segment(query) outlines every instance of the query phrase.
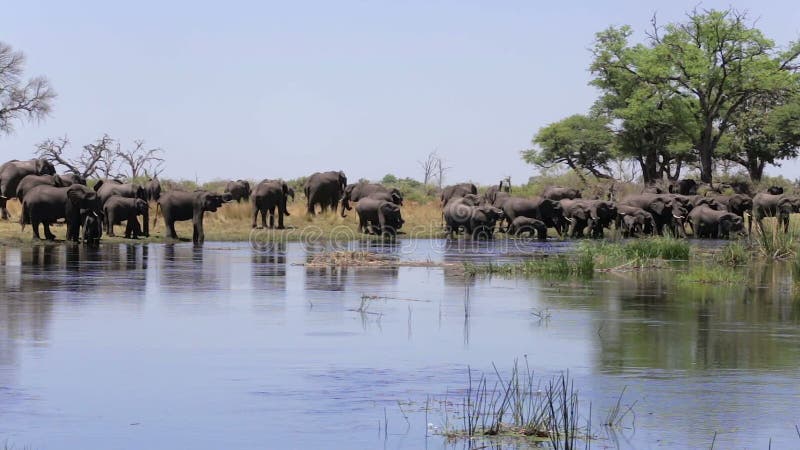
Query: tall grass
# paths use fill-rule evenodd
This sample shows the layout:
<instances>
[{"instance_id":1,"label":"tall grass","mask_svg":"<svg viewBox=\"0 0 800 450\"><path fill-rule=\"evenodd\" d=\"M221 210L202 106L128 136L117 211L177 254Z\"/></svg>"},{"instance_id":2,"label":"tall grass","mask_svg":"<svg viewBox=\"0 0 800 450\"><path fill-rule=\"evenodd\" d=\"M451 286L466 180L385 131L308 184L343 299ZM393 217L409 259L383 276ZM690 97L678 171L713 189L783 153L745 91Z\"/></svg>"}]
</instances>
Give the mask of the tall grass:
<instances>
[{"instance_id":1,"label":"tall grass","mask_svg":"<svg viewBox=\"0 0 800 450\"><path fill-rule=\"evenodd\" d=\"M486 274L493 274L507 276L545 276L557 278L566 278L570 277L589 278L593 276L595 267L593 255L582 252L572 256L559 255L535 259L529 259L518 263L497 264L477 265L469 263L464 264L465 273L469 275Z\"/></svg>"},{"instance_id":2,"label":"tall grass","mask_svg":"<svg viewBox=\"0 0 800 450\"><path fill-rule=\"evenodd\" d=\"M762 229L755 228L753 235L753 239L754 245L763 256L769 259L774 259L779 260L788 258L795 254L797 241L796 237L797 231L795 227L790 227L789 232L786 233L773 227L766 226Z\"/></svg>"},{"instance_id":3,"label":"tall grass","mask_svg":"<svg viewBox=\"0 0 800 450\"><path fill-rule=\"evenodd\" d=\"M741 241L732 241L724 246L719 252L714 255L714 261L720 264L728 266L740 266L745 264L750 260L751 254L747 246Z\"/></svg>"}]
</instances>

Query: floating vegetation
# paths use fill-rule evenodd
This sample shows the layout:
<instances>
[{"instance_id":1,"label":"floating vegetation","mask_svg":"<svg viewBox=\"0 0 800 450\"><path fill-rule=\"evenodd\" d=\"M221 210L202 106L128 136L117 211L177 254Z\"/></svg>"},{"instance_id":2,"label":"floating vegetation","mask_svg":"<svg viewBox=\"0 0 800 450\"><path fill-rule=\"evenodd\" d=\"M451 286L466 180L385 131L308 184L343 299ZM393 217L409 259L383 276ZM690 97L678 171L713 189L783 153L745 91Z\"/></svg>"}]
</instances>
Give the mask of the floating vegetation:
<instances>
[{"instance_id":1,"label":"floating vegetation","mask_svg":"<svg viewBox=\"0 0 800 450\"><path fill-rule=\"evenodd\" d=\"M431 261L401 261L396 255L386 255L365 251L333 251L318 253L312 256L304 265L308 267L418 267L437 267L450 266L454 264L439 263Z\"/></svg>"}]
</instances>

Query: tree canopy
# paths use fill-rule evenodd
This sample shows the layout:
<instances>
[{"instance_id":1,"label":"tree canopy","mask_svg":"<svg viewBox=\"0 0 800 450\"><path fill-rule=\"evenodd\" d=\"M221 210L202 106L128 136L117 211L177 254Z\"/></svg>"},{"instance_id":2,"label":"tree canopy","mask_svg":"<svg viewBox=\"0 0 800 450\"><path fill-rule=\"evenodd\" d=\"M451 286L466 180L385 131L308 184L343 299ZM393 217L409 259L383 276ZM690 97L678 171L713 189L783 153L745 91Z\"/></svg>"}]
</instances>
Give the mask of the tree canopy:
<instances>
[{"instance_id":1,"label":"tree canopy","mask_svg":"<svg viewBox=\"0 0 800 450\"><path fill-rule=\"evenodd\" d=\"M53 101L56 95L45 77L35 77L25 80L23 74L25 63L25 58L23 53L16 51L10 46L0 41L0 134L9 134L13 132L15 122L33 121L42 119L50 113Z\"/></svg>"}]
</instances>

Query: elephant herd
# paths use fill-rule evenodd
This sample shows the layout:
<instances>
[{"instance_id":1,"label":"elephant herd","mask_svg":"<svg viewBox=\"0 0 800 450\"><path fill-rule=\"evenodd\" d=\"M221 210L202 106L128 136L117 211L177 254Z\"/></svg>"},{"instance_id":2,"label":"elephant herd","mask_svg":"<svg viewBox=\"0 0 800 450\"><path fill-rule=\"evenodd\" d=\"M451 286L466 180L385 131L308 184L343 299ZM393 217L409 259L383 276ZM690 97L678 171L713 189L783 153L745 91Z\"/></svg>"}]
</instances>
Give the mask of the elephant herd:
<instances>
[{"instance_id":1,"label":"elephant herd","mask_svg":"<svg viewBox=\"0 0 800 450\"><path fill-rule=\"evenodd\" d=\"M752 197L746 193L704 195L667 192L654 192L650 188L639 194L629 195L618 201L598 199L583 199L580 190L558 187L547 187L540 196L529 198L512 196L508 185L501 184L490 188L482 195L478 195L476 186L467 183L446 187L441 194L442 212L446 233L450 236L463 231L474 238L491 238L495 231L503 231L510 235L526 235L543 239L547 239L547 229L552 227L559 236L578 238L586 236L603 238L605 230L617 229L624 238L667 233L685 238L687 226L693 236L708 238L727 238L734 234L751 233L753 219L761 230L764 217L776 217L784 232L788 232L790 214L800 212L800 197L783 193L782 189L773 187ZM678 187L697 186L690 179Z\"/></svg>"},{"instance_id":2,"label":"elephant herd","mask_svg":"<svg viewBox=\"0 0 800 450\"><path fill-rule=\"evenodd\" d=\"M549 227L560 236L602 238L606 230L617 229L624 238L669 233L676 236L687 236L686 226L695 237L722 238L751 231L753 219L761 229L763 217L776 217L784 232L788 231L790 214L800 212L800 197L783 193L779 187L752 196L746 193L697 195L697 182L683 180L667 192L654 187L618 200L586 199L578 189L550 186L540 196L528 197L512 196L510 181L506 179L479 195L474 183L462 183L443 188L440 195L444 229L449 237L463 232L475 239L490 238L498 231L517 236L524 235L546 240ZM245 179L228 182L223 193L201 190L190 191L174 190L162 194L160 182L155 177L140 185L111 179L96 181L90 188L82 177L72 174L57 174L52 163L43 158L27 161L11 160L0 166L0 214L7 219L6 201L14 197L22 203L21 226L31 225L34 239L40 239L39 226L43 227L45 239L55 239L49 225L64 220L68 240L80 241L82 229L84 242L97 243L103 232L114 237L114 225L125 223L125 238L149 236L150 202L156 202L155 226L160 210L168 238L178 239L174 222L191 220L193 225L192 242L201 243L204 239L204 212L215 212L228 201L249 202L252 206L252 228L260 227L285 228L284 218L290 215L286 204L295 198L295 190L281 179L266 179L253 186ZM361 233L394 237L405 224L401 213L403 194L397 189L370 182L348 183L344 171L330 171L311 174L303 185L307 215L340 210L341 218L354 208L358 216L358 228Z\"/></svg>"}]
</instances>

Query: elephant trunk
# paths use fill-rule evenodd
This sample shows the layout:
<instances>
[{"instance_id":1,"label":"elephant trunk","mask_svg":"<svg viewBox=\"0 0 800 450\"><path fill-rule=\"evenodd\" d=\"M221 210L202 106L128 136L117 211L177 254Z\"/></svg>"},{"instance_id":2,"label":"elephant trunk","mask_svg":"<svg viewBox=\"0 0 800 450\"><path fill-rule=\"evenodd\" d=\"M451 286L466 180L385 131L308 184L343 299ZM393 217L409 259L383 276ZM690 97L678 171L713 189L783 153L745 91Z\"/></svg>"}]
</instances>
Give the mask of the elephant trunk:
<instances>
[{"instance_id":1,"label":"elephant trunk","mask_svg":"<svg viewBox=\"0 0 800 450\"><path fill-rule=\"evenodd\" d=\"M341 217L347 217L346 212L346 210L348 210L352 209L349 203L349 199L346 195L342 198L341 203Z\"/></svg>"},{"instance_id":2,"label":"elephant trunk","mask_svg":"<svg viewBox=\"0 0 800 450\"><path fill-rule=\"evenodd\" d=\"M143 232L144 236L149 237L149 205L148 208L145 208L142 215L143 217Z\"/></svg>"}]
</instances>

